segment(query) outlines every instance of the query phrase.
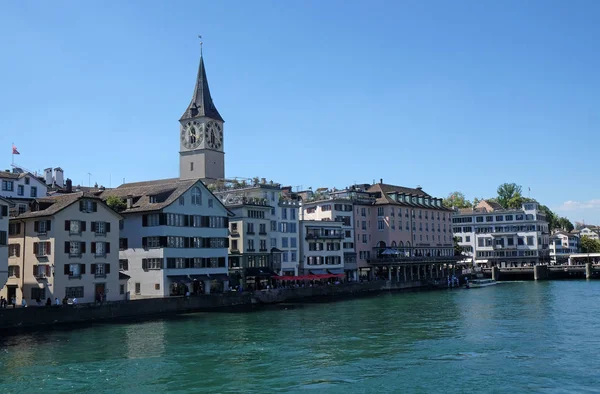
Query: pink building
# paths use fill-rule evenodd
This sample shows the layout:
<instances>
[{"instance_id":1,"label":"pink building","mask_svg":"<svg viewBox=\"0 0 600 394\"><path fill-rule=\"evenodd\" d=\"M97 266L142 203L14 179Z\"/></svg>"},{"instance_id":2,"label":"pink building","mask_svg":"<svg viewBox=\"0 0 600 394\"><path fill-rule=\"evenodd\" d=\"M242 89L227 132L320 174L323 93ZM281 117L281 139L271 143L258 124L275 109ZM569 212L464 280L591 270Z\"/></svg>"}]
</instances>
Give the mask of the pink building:
<instances>
[{"instance_id":1,"label":"pink building","mask_svg":"<svg viewBox=\"0 0 600 394\"><path fill-rule=\"evenodd\" d=\"M355 243L358 264L362 276L371 270L372 263L383 257L388 258L392 256L405 257L450 257L454 255L451 219L452 210L444 207L441 199L430 196L419 187L415 189L385 184L381 182L373 185L358 185L354 187L364 191L374 198L374 203L356 203L354 207Z\"/></svg>"}]
</instances>

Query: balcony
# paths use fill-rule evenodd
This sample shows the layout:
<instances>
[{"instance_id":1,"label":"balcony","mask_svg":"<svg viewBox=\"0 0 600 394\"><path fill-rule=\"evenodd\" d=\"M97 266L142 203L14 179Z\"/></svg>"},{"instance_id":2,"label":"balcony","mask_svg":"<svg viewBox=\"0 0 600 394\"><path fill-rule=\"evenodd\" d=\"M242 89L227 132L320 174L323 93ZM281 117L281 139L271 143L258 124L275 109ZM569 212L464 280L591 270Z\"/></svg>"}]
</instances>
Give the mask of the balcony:
<instances>
[{"instance_id":1,"label":"balcony","mask_svg":"<svg viewBox=\"0 0 600 394\"><path fill-rule=\"evenodd\" d=\"M265 231L259 231L259 235L267 235L267 232Z\"/></svg>"},{"instance_id":2,"label":"balcony","mask_svg":"<svg viewBox=\"0 0 600 394\"><path fill-rule=\"evenodd\" d=\"M266 248L261 248L260 247L259 252L268 252L268 249Z\"/></svg>"},{"instance_id":3,"label":"balcony","mask_svg":"<svg viewBox=\"0 0 600 394\"><path fill-rule=\"evenodd\" d=\"M255 235L255 232L253 231L247 231L246 234L249 235Z\"/></svg>"},{"instance_id":4,"label":"balcony","mask_svg":"<svg viewBox=\"0 0 600 394\"><path fill-rule=\"evenodd\" d=\"M69 252L69 258L80 258L82 257L82 253L80 252Z\"/></svg>"},{"instance_id":5,"label":"balcony","mask_svg":"<svg viewBox=\"0 0 600 394\"><path fill-rule=\"evenodd\" d=\"M95 276L93 277L98 278L105 278L107 277L106 273L97 273L93 275Z\"/></svg>"}]
</instances>

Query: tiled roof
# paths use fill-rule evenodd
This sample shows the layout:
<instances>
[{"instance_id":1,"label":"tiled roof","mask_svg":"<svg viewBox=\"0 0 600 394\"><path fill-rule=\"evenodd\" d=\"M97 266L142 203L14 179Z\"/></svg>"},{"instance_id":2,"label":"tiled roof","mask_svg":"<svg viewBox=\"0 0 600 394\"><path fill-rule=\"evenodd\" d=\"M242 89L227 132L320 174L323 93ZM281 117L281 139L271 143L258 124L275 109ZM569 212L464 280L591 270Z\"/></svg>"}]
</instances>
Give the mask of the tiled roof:
<instances>
[{"instance_id":1,"label":"tiled roof","mask_svg":"<svg viewBox=\"0 0 600 394\"><path fill-rule=\"evenodd\" d=\"M121 211L122 214L160 210L168 206L175 201L190 188L200 180L195 179L183 180L177 178L124 184L114 189L108 190L101 193L100 197L104 200L111 196L115 196L125 200L129 196L133 196L133 203L132 208ZM150 196L156 196L159 202L150 202Z\"/></svg>"},{"instance_id":2,"label":"tiled roof","mask_svg":"<svg viewBox=\"0 0 600 394\"><path fill-rule=\"evenodd\" d=\"M77 201L81 198L88 198L100 201L96 196L80 192L79 193L75 193L39 198L35 200L32 204L37 204L40 206L48 206L44 209L33 211L29 211L17 216L18 219L26 219L40 217L51 216L66 208Z\"/></svg>"},{"instance_id":3,"label":"tiled roof","mask_svg":"<svg viewBox=\"0 0 600 394\"><path fill-rule=\"evenodd\" d=\"M204 64L202 56L201 55L196 84L192 99L188 107L182 116L180 120L206 116L207 117L218 120L223 121L213 102L210 92Z\"/></svg>"},{"instance_id":4,"label":"tiled roof","mask_svg":"<svg viewBox=\"0 0 600 394\"><path fill-rule=\"evenodd\" d=\"M7 204L11 207L15 204L9 200L8 200L4 198L0 197L0 202L3 202Z\"/></svg>"},{"instance_id":5,"label":"tiled roof","mask_svg":"<svg viewBox=\"0 0 600 394\"><path fill-rule=\"evenodd\" d=\"M381 195L376 198L375 205L382 205L391 204L395 205L417 207L435 209L449 211L453 210L442 206L438 207L433 205L421 204L417 202L399 202L389 197L388 193L394 193L405 194L411 196L433 198L427 193L420 189L415 189L381 183L377 183L370 186L366 191L370 193L378 193Z\"/></svg>"}]
</instances>

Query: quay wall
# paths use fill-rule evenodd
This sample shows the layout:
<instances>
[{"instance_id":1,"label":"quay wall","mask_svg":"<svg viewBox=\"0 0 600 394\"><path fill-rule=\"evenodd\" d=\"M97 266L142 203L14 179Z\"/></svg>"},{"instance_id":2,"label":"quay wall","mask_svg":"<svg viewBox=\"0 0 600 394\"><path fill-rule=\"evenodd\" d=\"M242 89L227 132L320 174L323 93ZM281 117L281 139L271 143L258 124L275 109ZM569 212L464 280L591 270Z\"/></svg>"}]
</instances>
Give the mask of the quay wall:
<instances>
[{"instance_id":1,"label":"quay wall","mask_svg":"<svg viewBox=\"0 0 600 394\"><path fill-rule=\"evenodd\" d=\"M129 320L145 320L161 316L174 315L186 313L208 311L247 310L262 305L289 302L306 302L352 298L383 292L430 288L434 285L421 281L404 282L376 281L373 282L303 288L275 289L250 293L242 293L230 292L222 294L201 295L189 297L174 297L145 299L107 303L102 305L88 304L42 307L35 306L0 309L0 328L2 335L32 328L108 321Z\"/></svg>"}]
</instances>

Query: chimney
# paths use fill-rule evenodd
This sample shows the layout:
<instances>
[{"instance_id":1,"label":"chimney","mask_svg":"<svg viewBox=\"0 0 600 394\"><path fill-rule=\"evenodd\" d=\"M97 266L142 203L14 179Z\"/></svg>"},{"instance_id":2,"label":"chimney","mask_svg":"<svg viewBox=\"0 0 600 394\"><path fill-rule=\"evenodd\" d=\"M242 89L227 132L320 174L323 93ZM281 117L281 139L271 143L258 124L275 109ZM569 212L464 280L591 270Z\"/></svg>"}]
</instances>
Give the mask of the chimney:
<instances>
[{"instance_id":1,"label":"chimney","mask_svg":"<svg viewBox=\"0 0 600 394\"><path fill-rule=\"evenodd\" d=\"M59 187L63 187L65 186L64 181L64 174L63 170L59 167L55 167L57 168L54 168L54 180L55 184Z\"/></svg>"},{"instance_id":2,"label":"chimney","mask_svg":"<svg viewBox=\"0 0 600 394\"><path fill-rule=\"evenodd\" d=\"M52 168L46 168L44 171L44 176L45 182L47 186L51 186L53 183L53 181Z\"/></svg>"},{"instance_id":3,"label":"chimney","mask_svg":"<svg viewBox=\"0 0 600 394\"><path fill-rule=\"evenodd\" d=\"M380 183L383 184L383 178L380 178Z\"/></svg>"},{"instance_id":4,"label":"chimney","mask_svg":"<svg viewBox=\"0 0 600 394\"><path fill-rule=\"evenodd\" d=\"M416 189L418 190L422 190L422 186L418 185L417 185Z\"/></svg>"},{"instance_id":5,"label":"chimney","mask_svg":"<svg viewBox=\"0 0 600 394\"><path fill-rule=\"evenodd\" d=\"M72 193L72 183L71 179L67 178L66 183L66 193Z\"/></svg>"},{"instance_id":6,"label":"chimney","mask_svg":"<svg viewBox=\"0 0 600 394\"><path fill-rule=\"evenodd\" d=\"M127 202L127 209L131 209L133 205L133 195L127 195L126 204Z\"/></svg>"}]
</instances>

